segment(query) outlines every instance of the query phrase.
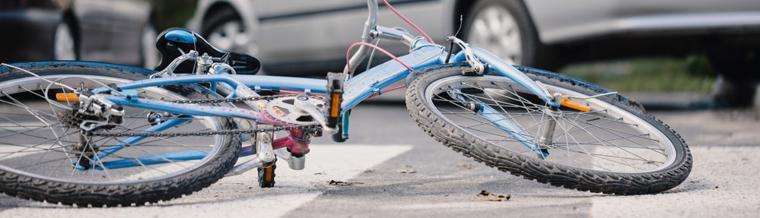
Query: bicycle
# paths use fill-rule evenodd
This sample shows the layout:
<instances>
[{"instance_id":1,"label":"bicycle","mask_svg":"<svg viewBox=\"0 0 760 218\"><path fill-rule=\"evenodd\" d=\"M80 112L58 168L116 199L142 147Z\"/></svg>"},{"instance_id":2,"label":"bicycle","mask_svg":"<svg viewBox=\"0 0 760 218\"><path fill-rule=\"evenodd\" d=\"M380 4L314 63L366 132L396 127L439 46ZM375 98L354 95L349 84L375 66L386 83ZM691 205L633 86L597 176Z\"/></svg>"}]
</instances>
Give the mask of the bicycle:
<instances>
[{"instance_id":1,"label":"bicycle","mask_svg":"<svg viewBox=\"0 0 760 218\"><path fill-rule=\"evenodd\" d=\"M384 0L385 5L422 36L418 36L400 28L388 28L377 24L378 0L368 0L369 15L360 41L350 46L343 72L329 73L325 79L315 79L254 75L260 67L258 60L250 56L217 50L198 35L183 29L170 29L162 33L157 44L164 58L156 71L112 64L76 61L57 61L3 65L0 72L0 191L11 196L56 203L97 206L138 205L181 197L207 187L223 177L258 169L260 187L273 187L276 159L285 159L292 170L304 169L311 138L329 134L339 143L348 139L350 110L368 98L406 86L406 106L412 119L434 139L462 154L497 169L540 182L578 190L622 195L657 193L676 187L689 176L693 160L686 143L678 134L628 98L595 85L548 71L511 65L486 50L474 47L453 36L449 47L436 44L423 31ZM401 42L410 47L409 54L398 57L374 44L381 39ZM378 50L392 59L355 75L358 66Z\"/></svg>"}]
</instances>

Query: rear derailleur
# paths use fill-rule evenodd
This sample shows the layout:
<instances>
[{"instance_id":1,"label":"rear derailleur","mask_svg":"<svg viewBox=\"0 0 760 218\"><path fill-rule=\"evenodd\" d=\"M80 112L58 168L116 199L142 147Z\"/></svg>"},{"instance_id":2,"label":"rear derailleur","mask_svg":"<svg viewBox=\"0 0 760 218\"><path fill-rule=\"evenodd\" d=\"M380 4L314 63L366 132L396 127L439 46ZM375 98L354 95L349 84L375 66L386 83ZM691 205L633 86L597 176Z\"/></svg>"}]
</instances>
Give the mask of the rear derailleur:
<instances>
[{"instance_id":1,"label":"rear derailleur","mask_svg":"<svg viewBox=\"0 0 760 218\"><path fill-rule=\"evenodd\" d=\"M79 100L72 111L75 118L81 118L78 123L78 127L85 132L92 132L98 130L111 129L117 126L123 122L124 110L122 106L115 104L109 100L106 99L105 95L93 94L87 90L79 94L78 98Z\"/></svg>"},{"instance_id":2,"label":"rear derailleur","mask_svg":"<svg viewBox=\"0 0 760 218\"><path fill-rule=\"evenodd\" d=\"M89 90L80 89L78 94L70 93L59 93L62 95L56 97L58 101L64 100L67 102L74 100L72 108L68 113L61 115L61 118L69 128L79 128L79 142L72 146L72 154L76 161L71 161L75 168L79 170L86 170L93 167L93 160L99 151L99 146L92 142L93 133L96 131L109 130L119 125L123 122L124 111L123 107L115 104L105 98L105 95L92 94ZM75 95L75 99L70 96L63 96L66 95Z\"/></svg>"}]
</instances>

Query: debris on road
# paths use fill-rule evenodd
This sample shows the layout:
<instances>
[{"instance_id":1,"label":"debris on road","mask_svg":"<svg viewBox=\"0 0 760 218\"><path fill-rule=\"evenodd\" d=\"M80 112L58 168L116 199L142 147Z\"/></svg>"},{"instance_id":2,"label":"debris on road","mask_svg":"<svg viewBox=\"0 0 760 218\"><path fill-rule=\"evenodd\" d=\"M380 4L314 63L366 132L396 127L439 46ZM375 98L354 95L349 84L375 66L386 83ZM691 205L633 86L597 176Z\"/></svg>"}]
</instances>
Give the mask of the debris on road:
<instances>
[{"instance_id":1,"label":"debris on road","mask_svg":"<svg viewBox=\"0 0 760 218\"><path fill-rule=\"evenodd\" d=\"M504 195L491 193L485 190L481 190L481 192L477 194L477 198L484 201L495 201L499 202L503 201L507 201L511 199L511 195Z\"/></svg>"},{"instance_id":2,"label":"debris on road","mask_svg":"<svg viewBox=\"0 0 760 218\"><path fill-rule=\"evenodd\" d=\"M472 163L464 162L460 162L457 166L461 168L469 170L474 168L474 165Z\"/></svg>"},{"instance_id":3,"label":"debris on road","mask_svg":"<svg viewBox=\"0 0 760 218\"><path fill-rule=\"evenodd\" d=\"M405 165L403 168L398 170L399 173L406 174L411 174L416 173L416 169L415 171L414 168L410 165Z\"/></svg>"},{"instance_id":4,"label":"debris on road","mask_svg":"<svg viewBox=\"0 0 760 218\"><path fill-rule=\"evenodd\" d=\"M355 185L364 184L361 182L349 182L334 180L330 180L328 183L328 185L335 186L351 186Z\"/></svg>"}]
</instances>

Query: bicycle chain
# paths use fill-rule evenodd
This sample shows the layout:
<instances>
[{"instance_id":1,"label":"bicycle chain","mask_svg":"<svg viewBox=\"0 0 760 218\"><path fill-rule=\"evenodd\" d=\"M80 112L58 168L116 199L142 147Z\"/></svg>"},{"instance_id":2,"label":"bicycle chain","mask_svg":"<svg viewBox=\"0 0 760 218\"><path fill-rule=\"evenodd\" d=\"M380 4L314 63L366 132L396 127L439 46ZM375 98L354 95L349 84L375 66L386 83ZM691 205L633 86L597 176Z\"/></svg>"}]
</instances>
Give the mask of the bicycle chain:
<instances>
[{"instance_id":1,"label":"bicycle chain","mask_svg":"<svg viewBox=\"0 0 760 218\"><path fill-rule=\"evenodd\" d=\"M280 95L260 96L256 96L237 98L210 99L181 100L177 100L167 101L169 102L181 104L191 104L214 103L230 103L250 101L265 100L271 100L276 98L283 97L292 96L293 94L287 95Z\"/></svg>"},{"instance_id":2,"label":"bicycle chain","mask_svg":"<svg viewBox=\"0 0 760 218\"><path fill-rule=\"evenodd\" d=\"M261 128L246 130L221 130L213 131L181 132L168 133L158 132L149 132L131 133L127 132L113 133L103 133L93 132L89 134L95 136L112 137L125 137L129 136L152 137L173 137L196 136L226 135L252 134L264 132L271 132L287 130L300 129L307 131L318 131L321 127L318 125L308 125L306 126L299 126L279 127Z\"/></svg>"},{"instance_id":3,"label":"bicycle chain","mask_svg":"<svg viewBox=\"0 0 760 218\"><path fill-rule=\"evenodd\" d=\"M317 125L307 125L305 126L290 126L286 127L284 126L259 129L241 130L221 130L213 131L181 132L170 133L154 132L148 132L132 133L128 132L112 133L104 133L92 132L89 134L95 136L114 137L139 136L142 137L171 137L194 136L228 135L249 134L253 134L263 132L271 132L287 130L300 129L307 131L318 131L321 126ZM270 100L281 97L292 96L293 94L287 95L254 96L249 97L237 98L211 99L179 100L168 101L171 102L181 104L191 104L214 103L231 103L249 101L266 100Z\"/></svg>"}]
</instances>

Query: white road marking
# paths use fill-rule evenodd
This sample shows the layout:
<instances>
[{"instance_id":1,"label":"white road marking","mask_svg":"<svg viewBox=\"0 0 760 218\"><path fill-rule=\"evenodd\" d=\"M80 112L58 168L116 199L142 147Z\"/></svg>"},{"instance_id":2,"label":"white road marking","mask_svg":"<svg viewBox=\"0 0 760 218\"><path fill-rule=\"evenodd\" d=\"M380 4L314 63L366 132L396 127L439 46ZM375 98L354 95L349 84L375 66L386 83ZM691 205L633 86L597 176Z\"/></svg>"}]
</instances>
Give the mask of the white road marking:
<instances>
[{"instance_id":1,"label":"white road marking","mask_svg":"<svg viewBox=\"0 0 760 218\"><path fill-rule=\"evenodd\" d=\"M106 212L108 217L264 217L279 217L318 197L323 191L333 187L326 187L328 180L348 180L358 175L364 171L405 152L409 151L413 147L408 145L388 145L376 146L348 144L344 145L313 145L311 153L307 156L306 169L301 171L295 171L288 169L287 163L283 161L278 161L277 179L276 188L265 190L258 190L256 182L256 169L239 176L224 178L208 189L184 198L161 204L157 206L114 208L76 208L53 206L49 204L35 204L31 207L23 207L8 209L0 212L0 217L47 217L51 216L62 217L103 217ZM167 207L174 209L167 211Z\"/></svg>"},{"instance_id":2,"label":"white road marking","mask_svg":"<svg viewBox=\"0 0 760 218\"><path fill-rule=\"evenodd\" d=\"M744 217L756 217L760 211L760 197L757 193L757 186L760 181L760 157L760 148L754 147L693 147L694 165L690 177L678 187L665 193L653 195L629 196L601 196L592 198L593 205L591 210L593 217L723 217L727 216Z\"/></svg>"},{"instance_id":3,"label":"white road marking","mask_svg":"<svg viewBox=\"0 0 760 218\"><path fill-rule=\"evenodd\" d=\"M50 143L47 144L39 145L28 144L30 145L19 145L15 146L7 145L0 145L0 160L4 160L31 155L35 155L40 153L47 152L51 149ZM60 147L55 145L54 147Z\"/></svg>"},{"instance_id":4,"label":"white road marking","mask_svg":"<svg viewBox=\"0 0 760 218\"><path fill-rule=\"evenodd\" d=\"M42 122L38 121L25 121L15 122L15 120L3 119L0 118L0 132L8 132L4 134L7 134L13 132L34 131L38 131L43 130L50 131L50 125L55 126L56 131L60 131L59 125L60 123L56 121L48 125Z\"/></svg>"}]
</instances>

